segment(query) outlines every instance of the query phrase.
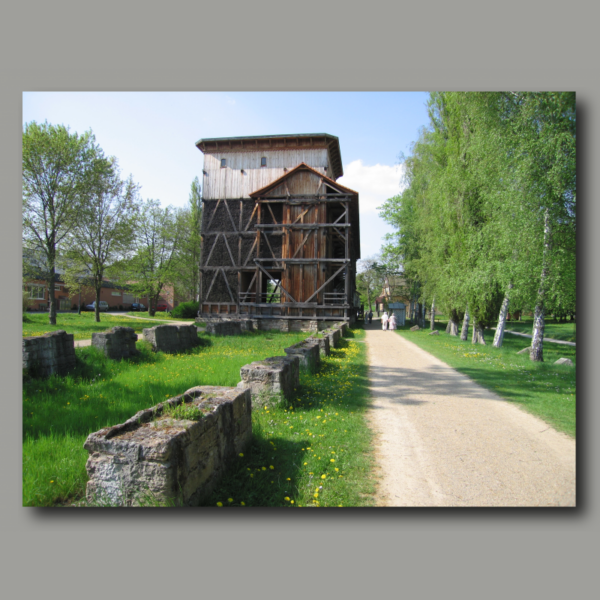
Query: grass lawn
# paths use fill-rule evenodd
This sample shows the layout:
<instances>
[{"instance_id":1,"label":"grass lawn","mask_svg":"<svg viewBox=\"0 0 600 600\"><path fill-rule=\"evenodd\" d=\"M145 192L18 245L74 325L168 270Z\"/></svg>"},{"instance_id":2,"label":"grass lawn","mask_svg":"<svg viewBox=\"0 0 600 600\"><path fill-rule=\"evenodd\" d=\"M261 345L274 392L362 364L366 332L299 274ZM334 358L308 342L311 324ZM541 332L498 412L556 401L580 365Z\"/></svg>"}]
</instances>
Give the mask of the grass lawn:
<instances>
[{"instance_id":1,"label":"grass lawn","mask_svg":"<svg viewBox=\"0 0 600 600\"><path fill-rule=\"evenodd\" d=\"M575 437L576 429L576 368L552 364L560 357L570 358L576 365L576 347L545 342L544 347L544 363L531 362L528 354L517 355L518 351L528 346L530 340L516 336L505 335L501 349L492 347L494 330L484 330L485 346L472 344L445 333L445 324L435 324L440 336L429 336L429 328L412 332L409 325L399 328L396 332L483 386L546 421L558 430ZM469 341L471 332L469 328Z\"/></svg>"},{"instance_id":2,"label":"grass lawn","mask_svg":"<svg viewBox=\"0 0 600 600\"><path fill-rule=\"evenodd\" d=\"M157 325L151 320L131 319L125 316L109 315L105 313L100 313L100 323L95 322L95 314L91 312L82 312L80 315L76 313L58 313L56 317L57 325L48 324L48 313L35 314L27 313L23 316L23 337L43 335L53 331L63 330L74 335L75 340L91 339L92 333L105 331L115 326L121 326L132 327L137 333L141 333L143 329Z\"/></svg>"},{"instance_id":3,"label":"grass lawn","mask_svg":"<svg viewBox=\"0 0 600 600\"><path fill-rule=\"evenodd\" d=\"M576 322L559 323L552 319L547 319L545 323L544 337L565 341L576 342ZM520 321L511 320L506 323L506 331L510 330L531 335L533 330L533 319L524 319Z\"/></svg>"},{"instance_id":4,"label":"grass lawn","mask_svg":"<svg viewBox=\"0 0 600 600\"><path fill-rule=\"evenodd\" d=\"M364 330L351 330L338 348L331 351L330 357L321 359L321 367L315 377L301 371L300 389L295 400L290 405L253 411L253 440L251 446L229 471L205 505L210 506L245 506L310 507L373 506L374 483L370 476L372 465L371 433L365 422L365 412L369 396L365 345L354 340L364 338Z\"/></svg>"},{"instance_id":5,"label":"grass lawn","mask_svg":"<svg viewBox=\"0 0 600 600\"><path fill-rule=\"evenodd\" d=\"M23 504L27 506L48 506L73 503L84 497L87 478L85 467L88 453L82 448L88 433L125 421L135 413L197 385L237 386L241 366L269 356L284 355L283 349L306 338L306 333L246 332L241 336L216 338L200 334L203 345L185 354L175 355L153 354L147 344L140 342L141 356L131 360L110 361L93 347L76 349L78 364L75 372L70 376L25 381L23 385ZM368 468L367 439L362 414L367 395L366 370L363 345L347 340L346 347L336 350L315 378L303 374L299 396L292 406L253 412L254 439L245 462L236 465L235 469L253 468L256 476L248 479L262 483L246 495L246 504L267 505L308 504L306 484L318 478L327 492L312 498L314 505L368 502L360 494L369 494L369 483L361 482ZM301 487L292 497L290 465L295 465L294 481ZM268 469L272 480L283 486L276 492L275 484L267 483L264 474ZM333 481L335 472L337 476L336 486L325 485L321 475ZM299 430L300 424L306 424L309 432ZM326 462L328 470L316 468ZM286 502L283 490L291 500ZM236 491L237 500L243 500Z\"/></svg>"},{"instance_id":6,"label":"grass lawn","mask_svg":"<svg viewBox=\"0 0 600 600\"><path fill-rule=\"evenodd\" d=\"M576 322L559 323L554 319L546 318L545 325L544 337L565 341L576 342ZM533 329L533 318L524 318L520 321L512 320L506 322L506 327L505 331L512 331L532 335ZM448 317L444 315L436 315L436 324L443 324L444 328L448 321ZM429 320L427 320L427 327L429 327ZM459 328L463 325L461 321Z\"/></svg>"}]
</instances>

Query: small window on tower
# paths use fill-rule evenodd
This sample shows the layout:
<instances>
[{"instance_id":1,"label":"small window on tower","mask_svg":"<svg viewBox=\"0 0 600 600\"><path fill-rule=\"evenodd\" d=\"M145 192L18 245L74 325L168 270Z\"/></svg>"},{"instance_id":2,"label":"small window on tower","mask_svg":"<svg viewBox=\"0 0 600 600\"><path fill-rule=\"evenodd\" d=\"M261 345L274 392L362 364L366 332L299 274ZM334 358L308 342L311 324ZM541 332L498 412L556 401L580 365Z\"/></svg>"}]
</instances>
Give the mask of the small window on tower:
<instances>
[{"instance_id":1,"label":"small window on tower","mask_svg":"<svg viewBox=\"0 0 600 600\"><path fill-rule=\"evenodd\" d=\"M267 165L267 161L266 157L262 157L261 160L261 167L266 167Z\"/></svg>"},{"instance_id":2,"label":"small window on tower","mask_svg":"<svg viewBox=\"0 0 600 600\"><path fill-rule=\"evenodd\" d=\"M226 166L226 160L227 159L223 158L221 160L221 168L225 168Z\"/></svg>"}]
</instances>

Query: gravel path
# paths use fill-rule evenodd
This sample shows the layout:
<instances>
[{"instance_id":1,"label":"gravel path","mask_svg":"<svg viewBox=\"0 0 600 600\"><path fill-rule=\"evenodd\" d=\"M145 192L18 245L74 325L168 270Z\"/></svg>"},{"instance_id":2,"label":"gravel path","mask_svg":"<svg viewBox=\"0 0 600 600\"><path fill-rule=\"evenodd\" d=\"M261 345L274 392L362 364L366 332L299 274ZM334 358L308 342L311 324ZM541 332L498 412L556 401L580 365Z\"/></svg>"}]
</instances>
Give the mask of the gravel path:
<instances>
[{"instance_id":1,"label":"gravel path","mask_svg":"<svg viewBox=\"0 0 600 600\"><path fill-rule=\"evenodd\" d=\"M575 506L575 440L558 432L544 422L478 385L409 341L390 331L383 332L375 322L366 332L372 399L369 420L376 435L376 458L378 465L378 506Z\"/></svg>"}]
</instances>

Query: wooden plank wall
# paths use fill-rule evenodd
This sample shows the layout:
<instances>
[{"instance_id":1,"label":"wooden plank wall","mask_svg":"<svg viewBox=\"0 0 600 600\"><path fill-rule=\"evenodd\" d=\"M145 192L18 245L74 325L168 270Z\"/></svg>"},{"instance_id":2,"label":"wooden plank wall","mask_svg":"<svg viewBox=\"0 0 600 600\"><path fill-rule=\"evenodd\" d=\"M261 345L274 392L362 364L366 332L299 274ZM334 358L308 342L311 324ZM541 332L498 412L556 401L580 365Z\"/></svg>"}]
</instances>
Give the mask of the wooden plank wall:
<instances>
[{"instance_id":1,"label":"wooden plank wall","mask_svg":"<svg viewBox=\"0 0 600 600\"><path fill-rule=\"evenodd\" d=\"M207 153L204 157L203 200L231 198L248 198L250 193L262 188L285 174L285 169L290 170L300 163L304 162L324 175L331 177L333 171L329 159L328 153L326 148L267 151L263 150L243 152L238 151L230 153L225 151L212 154ZM261 167L260 163L261 157L267 157L267 167ZM228 167L221 168L221 158L226 158Z\"/></svg>"}]
</instances>

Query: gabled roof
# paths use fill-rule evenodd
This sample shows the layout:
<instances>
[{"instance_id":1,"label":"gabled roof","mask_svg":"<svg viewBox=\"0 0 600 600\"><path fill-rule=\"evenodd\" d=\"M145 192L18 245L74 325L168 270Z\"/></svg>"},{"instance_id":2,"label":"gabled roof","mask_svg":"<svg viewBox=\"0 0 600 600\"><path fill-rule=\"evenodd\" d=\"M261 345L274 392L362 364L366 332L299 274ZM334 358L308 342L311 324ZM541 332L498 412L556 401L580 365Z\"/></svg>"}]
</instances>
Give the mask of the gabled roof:
<instances>
[{"instance_id":1,"label":"gabled roof","mask_svg":"<svg viewBox=\"0 0 600 600\"><path fill-rule=\"evenodd\" d=\"M343 193L354 195L358 197L358 192L345 187L306 164L307 163L302 162L279 178L273 181L266 186L250 193L249 196L256 199L282 183L286 179L292 176L300 170L307 170L312 172L326 183L332 187Z\"/></svg>"},{"instance_id":2,"label":"gabled roof","mask_svg":"<svg viewBox=\"0 0 600 600\"><path fill-rule=\"evenodd\" d=\"M323 179L326 184L344 194L348 194L352 196L350 200L350 220L352 224L354 245L356 257L360 259L360 231L359 208L359 193L340 184L319 172L305 163L302 162L279 178L265 186L249 194L250 198L257 199L263 196L289 178L303 170L312 172L318 177Z\"/></svg>"}]
</instances>

